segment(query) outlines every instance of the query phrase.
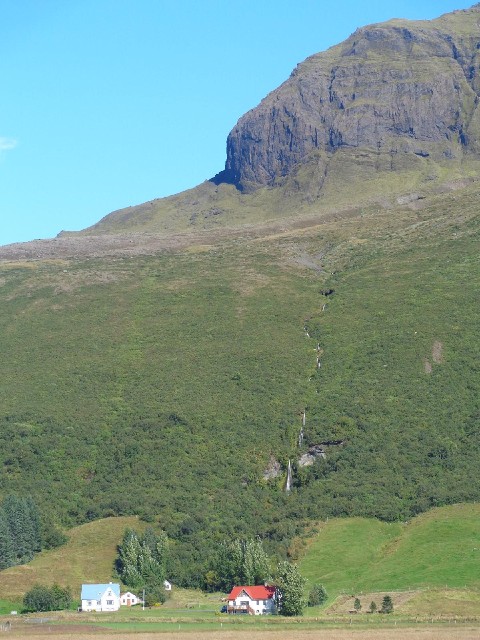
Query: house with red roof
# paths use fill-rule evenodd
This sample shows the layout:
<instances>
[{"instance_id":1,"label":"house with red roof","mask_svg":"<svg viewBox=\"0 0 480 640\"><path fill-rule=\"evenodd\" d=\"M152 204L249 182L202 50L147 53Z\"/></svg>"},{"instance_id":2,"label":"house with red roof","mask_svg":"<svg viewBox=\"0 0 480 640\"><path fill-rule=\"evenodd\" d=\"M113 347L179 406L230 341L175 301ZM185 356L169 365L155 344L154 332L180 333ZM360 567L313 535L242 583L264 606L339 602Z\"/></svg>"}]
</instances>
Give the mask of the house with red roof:
<instances>
[{"instance_id":1,"label":"house with red roof","mask_svg":"<svg viewBox=\"0 0 480 640\"><path fill-rule=\"evenodd\" d=\"M273 586L234 586L228 597L228 601L227 612L233 614L243 614L258 615L275 613L276 609L275 604L275 598L276 588Z\"/></svg>"}]
</instances>

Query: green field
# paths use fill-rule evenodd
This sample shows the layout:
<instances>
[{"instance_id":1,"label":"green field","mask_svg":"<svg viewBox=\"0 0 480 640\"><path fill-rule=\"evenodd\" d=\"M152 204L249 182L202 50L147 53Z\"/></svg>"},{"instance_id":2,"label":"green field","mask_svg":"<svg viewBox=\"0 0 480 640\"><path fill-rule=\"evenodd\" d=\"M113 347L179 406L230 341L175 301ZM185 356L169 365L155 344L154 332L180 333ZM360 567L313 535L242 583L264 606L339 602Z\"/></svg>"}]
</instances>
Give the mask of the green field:
<instances>
[{"instance_id":1,"label":"green field","mask_svg":"<svg viewBox=\"0 0 480 640\"><path fill-rule=\"evenodd\" d=\"M301 570L310 584L322 582L333 596L341 593L356 594L364 592L430 589L472 589L480 591L480 505L466 504L434 509L405 523L388 523L364 519L334 519L319 525L319 531L310 541L300 563Z\"/></svg>"}]
</instances>

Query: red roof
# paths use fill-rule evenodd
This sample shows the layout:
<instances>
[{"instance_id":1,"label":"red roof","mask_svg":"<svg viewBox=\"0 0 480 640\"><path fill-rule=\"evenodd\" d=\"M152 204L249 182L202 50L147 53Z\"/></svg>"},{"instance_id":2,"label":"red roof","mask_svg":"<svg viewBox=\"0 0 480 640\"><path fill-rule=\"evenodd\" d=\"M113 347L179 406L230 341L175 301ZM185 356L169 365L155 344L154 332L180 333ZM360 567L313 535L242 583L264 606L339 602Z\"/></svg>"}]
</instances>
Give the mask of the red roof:
<instances>
[{"instance_id":1,"label":"red roof","mask_svg":"<svg viewBox=\"0 0 480 640\"><path fill-rule=\"evenodd\" d=\"M239 594L243 591L249 596L251 600L266 600L272 598L275 594L275 590L276 590L274 586L265 586L262 585L258 586L235 586L232 590L228 597L229 600L233 600L237 598Z\"/></svg>"}]
</instances>

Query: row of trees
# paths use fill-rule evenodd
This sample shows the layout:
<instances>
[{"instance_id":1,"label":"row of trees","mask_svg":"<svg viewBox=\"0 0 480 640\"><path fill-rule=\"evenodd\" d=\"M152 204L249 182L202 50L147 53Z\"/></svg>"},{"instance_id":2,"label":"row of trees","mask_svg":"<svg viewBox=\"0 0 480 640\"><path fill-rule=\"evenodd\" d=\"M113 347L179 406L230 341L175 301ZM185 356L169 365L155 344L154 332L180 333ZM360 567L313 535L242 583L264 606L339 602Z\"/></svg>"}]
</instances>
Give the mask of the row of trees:
<instances>
[{"instance_id":1,"label":"row of trees","mask_svg":"<svg viewBox=\"0 0 480 640\"><path fill-rule=\"evenodd\" d=\"M21 497L14 495L7 495L0 508L0 570L29 562L38 551L47 548L53 548L62 544L67 540L66 536L51 523L47 518L43 517L32 497Z\"/></svg>"},{"instance_id":2,"label":"row of trees","mask_svg":"<svg viewBox=\"0 0 480 640\"><path fill-rule=\"evenodd\" d=\"M127 529L124 534L122 542L118 550L118 557L116 563L116 568L119 576L125 585L136 591L145 590L145 602L147 606L164 602L167 596L164 586L164 582L166 578L166 569L168 558L168 538L164 532L157 533L150 527L145 530L143 536L132 529Z\"/></svg>"},{"instance_id":3,"label":"row of trees","mask_svg":"<svg viewBox=\"0 0 480 640\"><path fill-rule=\"evenodd\" d=\"M393 613L393 602L391 596L385 595L383 598L381 607L379 612L383 614ZM359 598L357 596L354 601L354 610L357 612L361 612L362 606ZM369 608L369 613L376 613L378 608L376 602L372 601Z\"/></svg>"},{"instance_id":4,"label":"row of trees","mask_svg":"<svg viewBox=\"0 0 480 640\"><path fill-rule=\"evenodd\" d=\"M247 540L235 539L231 541L220 543L217 554L212 563L212 567L205 575L205 588L209 591L220 591L229 592L234 585L259 585L271 579L271 563L260 539L251 539Z\"/></svg>"},{"instance_id":5,"label":"row of trees","mask_svg":"<svg viewBox=\"0 0 480 640\"><path fill-rule=\"evenodd\" d=\"M12 495L6 497L0 509L0 570L11 566L25 563L31 560L36 552L40 551L42 547L42 536L39 512L32 498L22 498Z\"/></svg>"}]
</instances>

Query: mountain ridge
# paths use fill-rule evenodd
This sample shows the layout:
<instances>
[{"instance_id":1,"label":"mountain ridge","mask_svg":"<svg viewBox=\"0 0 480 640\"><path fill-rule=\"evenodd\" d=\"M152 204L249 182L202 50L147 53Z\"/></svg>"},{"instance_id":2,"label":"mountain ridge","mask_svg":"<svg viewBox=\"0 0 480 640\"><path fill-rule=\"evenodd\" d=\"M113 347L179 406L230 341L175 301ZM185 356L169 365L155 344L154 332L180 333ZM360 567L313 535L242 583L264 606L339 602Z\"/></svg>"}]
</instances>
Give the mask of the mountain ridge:
<instances>
[{"instance_id":1,"label":"mountain ridge","mask_svg":"<svg viewBox=\"0 0 480 640\"><path fill-rule=\"evenodd\" d=\"M480 11L478 5L471 9L444 15L434 21L409 21L397 19L360 28L341 44L309 57L297 66L287 81L263 99L259 105L242 116L227 138L227 165L216 181L226 180L246 190L275 184L314 151L320 152L318 161L324 171L330 155L343 147L375 149L379 153L405 153L449 159L461 156L465 148L478 154L478 80L477 76L480 29L474 18Z\"/></svg>"},{"instance_id":2,"label":"mountain ridge","mask_svg":"<svg viewBox=\"0 0 480 640\"><path fill-rule=\"evenodd\" d=\"M239 119L227 138L227 157L224 169L209 181L181 193L112 212L80 234L89 235L140 232L166 235L181 232L199 232L312 215L320 216L339 208L361 207L373 202L388 207L394 206L397 198L408 198L417 193L424 197L437 193L453 182L477 180L480 170L480 112L478 108L480 49L479 4L469 9L446 14L432 21L412 21L397 19L360 28L344 41L299 63L287 80Z\"/></svg>"}]
</instances>

